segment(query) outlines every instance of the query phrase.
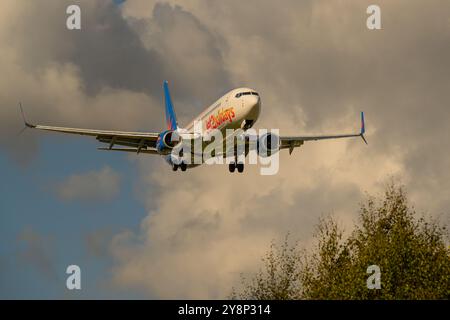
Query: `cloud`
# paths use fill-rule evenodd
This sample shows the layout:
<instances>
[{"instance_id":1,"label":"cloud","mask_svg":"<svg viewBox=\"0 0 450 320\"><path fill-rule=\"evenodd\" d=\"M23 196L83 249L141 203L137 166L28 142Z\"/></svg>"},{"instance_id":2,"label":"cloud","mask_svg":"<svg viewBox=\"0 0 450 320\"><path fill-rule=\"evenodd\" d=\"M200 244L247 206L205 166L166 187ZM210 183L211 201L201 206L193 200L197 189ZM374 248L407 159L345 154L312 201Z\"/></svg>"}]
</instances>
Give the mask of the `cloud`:
<instances>
[{"instance_id":1,"label":"cloud","mask_svg":"<svg viewBox=\"0 0 450 320\"><path fill-rule=\"evenodd\" d=\"M151 19L144 21L137 18L125 18L120 8L109 1L78 1L82 14L82 31L67 30L65 26L66 8L72 1L45 1L38 3L6 1L0 14L0 67L4 76L0 78L0 143L16 161L26 162L37 150L36 141L41 135L35 132L16 137L23 125L16 105L21 101L30 121L49 124L122 130L161 130L164 126L162 91L162 80L169 80L181 123L187 123L193 113L200 112L204 104L208 103L230 87L229 74L224 68L221 38L204 26L195 16L179 7L162 4L155 5Z\"/></svg>"},{"instance_id":2,"label":"cloud","mask_svg":"<svg viewBox=\"0 0 450 320\"><path fill-rule=\"evenodd\" d=\"M187 124L193 114L201 112L203 106L211 103L231 87L230 75L224 63L224 52L227 46L225 39L202 23L195 15L178 5L172 6L166 3L156 2L153 7L148 3L146 11L150 13L150 17L143 19L136 17L127 17L148 50L157 52L162 58L164 73L165 77L169 80L173 94L175 106L181 106L176 109L182 123Z\"/></svg>"},{"instance_id":3,"label":"cloud","mask_svg":"<svg viewBox=\"0 0 450 320\"><path fill-rule=\"evenodd\" d=\"M370 2L286 1L281 5L263 1L233 2L212 1L207 8L197 1L187 1L179 5L227 43L222 52L224 66L234 86L247 85L258 90L262 94L263 108L258 127L279 127L282 134L358 131L358 111L366 111L369 147L357 140L307 143L290 156L282 154L280 173L272 177L260 177L256 168L247 167L245 175L229 175L225 167L202 167L181 175L173 174L163 179L154 168L150 170L145 159L140 159L142 198L149 212L137 232L128 231L116 236L112 248L116 261L113 271L113 281L118 286L143 290L150 296L166 298L224 298L238 281L240 273L256 271L261 257L272 239L280 239L289 230L307 246L310 242L314 227L321 215L334 214L348 232L356 218L359 202L363 200L365 192L379 194L391 176L406 182L415 206L436 213L450 205L444 195L449 186L448 162L450 158L448 150L442 147L442 137L449 135L447 123L450 114L445 104L449 93L450 77L441 71L449 46L444 44L450 36L447 17L439 6L427 6L425 10L419 2L381 2L383 31L371 32L365 28L366 9ZM152 17L143 9L158 5L136 1L123 7L128 16Z\"/></svg>"},{"instance_id":4,"label":"cloud","mask_svg":"<svg viewBox=\"0 0 450 320\"><path fill-rule=\"evenodd\" d=\"M65 201L106 201L115 197L120 192L120 175L108 166L104 166L100 171L91 171L79 174L74 174L66 178L63 182L59 183L55 190L59 198Z\"/></svg>"},{"instance_id":5,"label":"cloud","mask_svg":"<svg viewBox=\"0 0 450 320\"><path fill-rule=\"evenodd\" d=\"M20 250L18 253L18 259L33 267L35 269L49 280L56 281L58 280L58 274L55 266L55 262L53 257L52 240L49 238L43 236L37 232L31 227L25 227L19 235L18 239L20 246Z\"/></svg>"},{"instance_id":6,"label":"cloud","mask_svg":"<svg viewBox=\"0 0 450 320\"><path fill-rule=\"evenodd\" d=\"M3 75L0 79L0 144L15 161L27 162L35 152L37 139L41 134L26 132L18 138L17 134L23 126L16 104L21 101L30 121L50 124L123 130L132 130L151 127L160 128L164 117L143 117L144 114L159 114L162 104L159 91L163 77L160 68L162 64L157 54L145 48L135 33L121 16L120 11L114 4L104 2L78 1L82 11L83 30L78 32L68 30L65 26L66 8L73 1L45 1L38 3L29 3L17 1L5 1L0 14L0 66Z\"/></svg>"},{"instance_id":7,"label":"cloud","mask_svg":"<svg viewBox=\"0 0 450 320\"><path fill-rule=\"evenodd\" d=\"M333 213L348 232L355 219L359 200L363 199L365 190L382 190L385 173L399 174L403 169L396 166L395 159L380 166L378 162L386 160L380 157L358 161L349 159L346 155L352 144L360 144L359 140L342 144L330 143L305 146L303 150L297 150L294 157L282 154L280 172L274 176L261 176L257 167L247 165L246 175L230 175L226 166L204 166L181 175L174 173L163 177L157 173L168 169L165 164L150 167L146 159L140 159L141 179L147 193L141 195L150 211L137 232L128 231L116 236L110 248L116 261L113 271L113 281L117 286L145 291L150 297L169 298L224 298L230 293L231 287L238 284L241 273L247 274L257 270L261 257L267 249L272 239L281 239L287 232L291 232L294 238L308 245L319 217ZM354 157L363 156L364 150L352 153ZM357 172L373 172L364 177ZM328 160L320 160L326 152Z\"/></svg>"},{"instance_id":8,"label":"cloud","mask_svg":"<svg viewBox=\"0 0 450 320\"><path fill-rule=\"evenodd\" d=\"M0 77L0 143L9 155L34 154L40 134L27 132L18 139L15 135L22 127L16 105L21 99L31 121L74 126L130 130L163 128L161 81L169 79L176 109L182 125L230 88L244 86L255 88L262 95L262 112L257 128L280 128L282 135L358 131L359 111L366 111L368 147L357 140L307 143L290 156L282 152L280 173L272 177L261 177L256 167L248 166L244 175L230 175L225 167L202 167L182 174L171 172L161 161L143 156L135 160L140 176L136 189L148 212L139 229L126 231L115 236L110 248L115 259L112 282L123 288L144 290L150 297L183 298L220 298L226 296L241 274L256 270L261 256L273 238L282 238L288 230L307 244L319 215L334 213L346 228L350 228L363 192L378 193L390 175L404 180L416 207L448 217L450 181L450 153L442 139L450 134L448 103L450 99L448 64L450 52L449 3L436 1L438 5L424 4L420 1L378 1L382 11L382 31L369 31L365 26L369 1L284 1L275 5L272 1L209 1L208 6L197 0L167 2L134 0L115 7L111 2L82 1L82 32L70 32L65 29L65 6L73 1L38 3L6 1L0 13L0 67L4 76ZM61 198L77 200L109 199L119 191L119 177L106 166L100 171L71 176L63 183L58 193ZM94 237L89 240L94 253L100 240Z\"/></svg>"},{"instance_id":9,"label":"cloud","mask_svg":"<svg viewBox=\"0 0 450 320\"><path fill-rule=\"evenodd\" d=\"M105 229L101 229L90 232L86 235L85 239L85 243L87 251L90 257L106 257L108 256L111 239L114 235L113 231L107 228Z\"/></svg>"},{"instance_id":10,"label":"cloud","mask_svg":"<svg viewBox=\"0 0 450 320\"><path fill-rule=\"evenodd\" d=\"M83 82L83 89L90 94L96 94L104 87L123 89L142 92L148 92L160 85L160 78L162 65L158 53L145 48L136 34L122 17L119 9L110 1L78 1L81 11L82 30L78 31L69 30L64 26L67 16L66 9L74 1L60 1L56 2L45 0L40 3L19 3L11 1L5 4L8 9L5 14L9 16L5 30L0 34L6 42L5 47L15 54L15 60L25 71L33 73L56 64L71 64L77 67ZM32 29L35 37L25 36ZM17 30L15 35L8 31L12 29Z\"/></svg>"}]
</instances>

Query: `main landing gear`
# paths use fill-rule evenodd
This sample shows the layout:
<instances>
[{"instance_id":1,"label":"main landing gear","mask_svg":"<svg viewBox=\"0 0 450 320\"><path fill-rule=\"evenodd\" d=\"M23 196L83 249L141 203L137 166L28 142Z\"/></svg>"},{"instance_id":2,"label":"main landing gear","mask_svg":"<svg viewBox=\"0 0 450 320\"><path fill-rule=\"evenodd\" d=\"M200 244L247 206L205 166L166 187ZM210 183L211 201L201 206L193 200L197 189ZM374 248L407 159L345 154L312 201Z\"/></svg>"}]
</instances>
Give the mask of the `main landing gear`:
<instances>
[{"instance_id":1,"label":"main landing gear","mask_svg":"<svg viewBox=\"0 0 450 320\"><path fill-rule=\"evenodd\" d=\"M236 168L238 172L241 173L244 171L244 163L230 163L229 166L229 170L232 174Z\"/></svg>"},{"instance_id":2,"label":"main landing gear","mask_svg":"<svg viewBox=\"0 0 450 320\"><path fill-rule=\"evenodd\" d=\"M179 167L182 170L180 171L184 171L182 172L186 171L187 167L187 163L186 165L183 161L180 165L174 164L172 164L172 169L173 171L177 171Z\"/></svg>"}]
</instances>

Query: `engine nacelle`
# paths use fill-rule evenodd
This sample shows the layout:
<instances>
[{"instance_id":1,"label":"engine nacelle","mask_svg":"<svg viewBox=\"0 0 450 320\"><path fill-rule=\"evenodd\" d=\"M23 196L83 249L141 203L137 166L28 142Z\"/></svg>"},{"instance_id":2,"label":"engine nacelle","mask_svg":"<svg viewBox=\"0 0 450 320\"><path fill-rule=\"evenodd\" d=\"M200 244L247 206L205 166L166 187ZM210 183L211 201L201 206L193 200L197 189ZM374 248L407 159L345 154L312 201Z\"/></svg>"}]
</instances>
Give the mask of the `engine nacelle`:
<instances>
[{"instance_id":1,"label":"engine nacelle","mask_svg":"<svg viewBox=\"0 0 450 320\"><path fill-rule=\"evenodd\" d=\"M158 138L156 144L157 151L162 154L169 154L173 148L181 142L181 138L177 132L170 130L168 130L161 133Z\"/></svg>"},{"instance_id":2,"label":"engine nacelle","mask_svg":"<svg viewBox=\"0 0 450 320\"><path fill-rule=\"evenodd\" d=\"M259 135L257 146L258 155L264 157L268 157L274 154L280 150L281 145L279 136L273 133L268 132L260 136Z\"/></svg>"}]
</instances>

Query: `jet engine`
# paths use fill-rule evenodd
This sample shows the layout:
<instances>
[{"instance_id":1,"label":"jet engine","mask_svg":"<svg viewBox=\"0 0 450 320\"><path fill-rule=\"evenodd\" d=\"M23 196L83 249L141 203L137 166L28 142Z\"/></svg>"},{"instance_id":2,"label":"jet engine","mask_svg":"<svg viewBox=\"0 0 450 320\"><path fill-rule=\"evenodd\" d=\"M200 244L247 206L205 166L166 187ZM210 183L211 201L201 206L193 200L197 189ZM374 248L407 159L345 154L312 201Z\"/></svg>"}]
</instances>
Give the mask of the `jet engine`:
<instances>
[{"instance_id":1,"label":"jet engine","mask_svg":"<svg viewBox=\"0 0 450 320\"><path fill-rule=\"evenodd\" d=\"M157 151L161 154L169 154L173 148L181 142L181 138L178 133L172 130L168 130L161 133L160 134L158 138L156 143L156 147Z\"/></svg>"}]
</instances>

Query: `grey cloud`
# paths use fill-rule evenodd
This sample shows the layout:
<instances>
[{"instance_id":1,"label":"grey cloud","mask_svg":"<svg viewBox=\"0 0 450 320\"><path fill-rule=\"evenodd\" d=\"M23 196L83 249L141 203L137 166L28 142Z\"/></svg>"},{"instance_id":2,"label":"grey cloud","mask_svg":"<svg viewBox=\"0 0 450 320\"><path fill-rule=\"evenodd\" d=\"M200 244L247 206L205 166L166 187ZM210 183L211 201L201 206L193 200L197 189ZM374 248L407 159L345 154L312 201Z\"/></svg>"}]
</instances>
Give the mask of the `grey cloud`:
<instances>
[{"instance_id":1,"label":"grey cloud","mask_svg":"<svg viewBox=\"0 0 450 320\"><path fill-rule=\"evenodd\" d=\"M90 257L108 257L110 242L113 236L112 230L108 229L99 229L101 230L96 230L89 233L87 235L85 238L85 243L88 253Z\"/></svg>"},{"instance_id":2,"label":"grey cloud","mask_svg":"<svg viewBox=\"0 0 450 320\"><path fill-rule=\"evenodd\" d=\"M195 0L181 3L182 9L193 15L204 25L226 41L226 49L222 51L224 65L234 86L247 85L259 90L262 96L263 109L258 127L279 127L282 134L358 131L358 111L366 111L368 148L359 141L307 143L290 156L282 155L280 173L273 177L260 177L254 168L247 166L245 178L226 173L226 168L199 168L182 176L172 175L170 186L142 166L144 180L159 192L158 201L149 204L149 216L142 222L141 229L131 237L139 242L120 246L121 240L114 242L113 253L116 258L113 281L124 287L139 287L159 297L217 298L225 296L241 272L256 271L259 259L273 238L279 239L289 230L307 244L319 216L334 213L348 232L365 192L379 193L391 175L405 182L415 206L438 214L450 204L446 195L449 187L448 163L450 154L443 146L443 138L449 135L447 122L450 116L447 106L450 78L446 70L450 31L448 20L450 4L436 0L437 5L425 4L419 1L380 1L383 31L369 31L365 26L369 1L285 1L275 4L262 1L212 1L208 7ZM201 211L221 217L210 233L196 223L192 228L198 236L191 236L186 227L192 219L202 219ZM143 17L134 9L147 4L139 1L128 5L128 14ZM174 235L183 235L183 247L170 245ZM176 277L181 272L186 276Z\"/></svg>"},{"instance_id":3,"label":"grey cloud","mask_svg":"<svg viewBox=\"0 0 450 320\"><path fill-rule=\"evenodd\" d=\"M68 62L74 63L79 67L85 85L88 92L98 93L105 86L116 88L123 88L135 91L146 92L155 95L161 94L160 89L163 78L164 59L155 50L149 50L144 47L138 35L133 31L116 6L110 2L95 2L83 11L83 17L84 31L74 32L64 29L64 39L72 43L73 48L68 55L59 59Z\"/></svg>"},{"instance_id":4,"label":"grey cloud","mask_svg":"<svg viewBox=\"0 0 450 320\"><path fill-rule=\"evenodd\" d=\"M294 229L306 242L318 215L333 212L349 226L364 191L375 193L382 189L384 180L393 174L404 181L417 207L448 215L450 179L448 171L450 155L445 139L449 134L450 75L447 71L450 52L449 1L378 1L382 11L382 31L368 31L365 26L369 1L284 1L275 4L269 1L209 1L206 7L201 0L172 1L168 4L155 1L137 0L124 2L122 15L115 7L99 2L80 2L86 10L84 31L78 35L54 26L64 25L64 2L50 6L46 13L38 4L12 1L0 12L1 68L8 77L0 77L0 113L2 144L11 141L20 121L15 107L18 96L35 106L28 112L33 119L119 129L162 125L162 117L145 117L141 115L162 113L161 79L170 79L176 109L182 123L226 90L243 85L253 87L261 93L263 109L258 127L280 127L281 134L338 132L358 130L358 111L366 111L368 147L357 140L307 143L290 156L282 155L280 173L273 177L262 177L249 165L245 175L229 175L224 167L195 169L182 175L161 176L160 172L169 168L142 156L137 162L142 177L140 195L149 212L138 231L117 235L111 245L116 262L113 268L113 281L126 288L140 287L158 297L223 297L242 271L252 270L272 239ZM23 145L19 149L33 151L33 146ZM25 133L24 140L36 137Z\"/></svg>"},{"instance_id":5,"label":"grey cloud","mask_svg":"<svg viewBox=\"0 0 450 320\"><path fill-rule=\"evenodd\" d=\"M263 111L260 123L270 127L279 117L280 109L295 116L300 108L304 123L303 127L297 127L295 131L324 132L335 130L337 123L347 115L356 115L361 110L366 111L369 145L367 157L376 154L397 155L405 166L406 174L414 181L412 187L427 193L427 188L421 187L419 181L435 180L435 185L447 190L449 178L446 170L450 156L442 138L450 134L448 102L450 98L450 73L447 72L450 52L449 2L433 1L427 4L417 1L377 1L382 11L382 31L368 31L365 25L367 16L366 9L370 1L338 1L331 4L327 1L282 1L281 10L275 10L271 2L247 1L242 10L228 10L229 6L242 7L236 3L213 1L214 14L222 16L227 23L220 23L211 18L211 11L192 3L191 7L227 36L231 50L225 61L245 61L238 65L246 70L240 77L259 89L263 97ZM234 15L245 14L245 19L233 19ZM258 6L257 12L245 8ZM283 30L282 34L270 29ZM260 17L269 17L267 22Z\"/></svg>"},{"instance_id":6,"label":"grey cloud","mask_svg":"<svg viewBox=\"0 0 450 320\"><path fill-rule=\"evenodd\" d=\"M66 201L72 201L76 200L85 201L105 201L113 198L120 192L120 175L108 166L104 166L101 170L78 174L74 174L68 177L62 182L57 185L55 191L59 198Z\"/></svg>"},{"instance_id":7,"label":"grey cloud","mask_svg":"<svg viewBox=\"0 0 450 320\"><path fill-rule=\"evenodd\" d=\"M36 149L37 133L27 134L19 140L16 136L22 125L17 106L18 100L23 102L28 118L34 121L72 126L109 128L120 130L158 130L164 127L163 122L162 80L167 79L171 82L172 92L181 122L186 122L207 103L230 87L228 74L223 67L220 39L190 13L180 8L162 4L155 6L153 17L144 21L122 15L121 10L110 2L96 1L78 1L82 11L82 31L70 31L65 28L66 8L72 1L25 2L7 1L1 15L2 21L0 35L2 46L0 57L0 66L6 77L0 79L0 100L1 110L0 143L8 148L8 154L17 155L16 159L29 159ZM120 123L117 117L120 113Z\"/></svg>"},{"instance_id":8,"label":"grey cloud","mask_svg":"<svg viewBox=\"0 0 450 320\"><path fill-rule=\"evenodd\" d=\"M37 72L43 68L50 67L56 63L70 63L78 66L83 82L83 86L88 94L98 94L103 87L107 87L154 93L161 86L162 60L156 52L145 48L137 35L122 16L119 8L110 1L76 1L81 9L81 30L75 31L66 29L66 9L73 1L55 1L47 0L41 2L10 4L17 7L16 14L21 18L14 22L15 34L11 33L7 39L18 49L19 62L30 72Z\"/></svg>"},{"instance_id":9,"label":"grey cloud","mask_svg":"<svg viewBox=\"0 0 450 320\"><path fill-rule=\"evenodd\" d=\"M158 52L163 58L165 77L170 81L172 93L178 112L185 122L191 119L194 114L198 113L206 106L213 103L215 99L232 87L229 74L224 65L224 51L227 47L226 40L219 34L215 33L199 20L196 16L177 5L173 6L163 3L156 3L150 19L140 20L141 38L147 47Z\"/></svg>"},{"instance_id":10,"label":"grey cloud","mask_svg":"<svg viewBox=\"0 0 450 320\"><path fill-rule=\"evenodd\" d=\"M25 262L26 264L30 265L49 280L54 281L58 281L58 273L55 268L55 264L52 253L52 242L51 238L43 236L30 227L26 227L19 235L18 239L20 246L18 254L18 259Z\"/></svg>"},{"instance_id":11,"label":"grey cloud","mask_svg":"<svg viewBox=\"0 0 450 320\"><path fill-rule=\"evenodd\" d=\"M120 130L134 130L152 126L158 129L164 117L143 117L144 114L155 114L162 109L160 95L161 80L160 61L157 54L146 49L121 15L119 10L106 2L79 1L82 11L82 31L68 31L65 25L66 7L74 1L44 1L40 2L6 1L2 5L0 36L1 41L0 66L4 75L0 80L0 142L6 151L16 159L30 159L37 148L36 141L40 134L27 132L17 138L17 133L23 125L16 104L21 100L30 121L58 124L70 126L114 128ZM158 91L157 98L151 94ZM120 123L115 115L120 114Z\"/></svg>"}]
</instances>

